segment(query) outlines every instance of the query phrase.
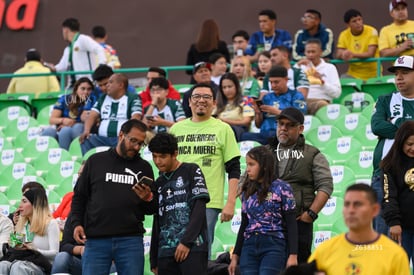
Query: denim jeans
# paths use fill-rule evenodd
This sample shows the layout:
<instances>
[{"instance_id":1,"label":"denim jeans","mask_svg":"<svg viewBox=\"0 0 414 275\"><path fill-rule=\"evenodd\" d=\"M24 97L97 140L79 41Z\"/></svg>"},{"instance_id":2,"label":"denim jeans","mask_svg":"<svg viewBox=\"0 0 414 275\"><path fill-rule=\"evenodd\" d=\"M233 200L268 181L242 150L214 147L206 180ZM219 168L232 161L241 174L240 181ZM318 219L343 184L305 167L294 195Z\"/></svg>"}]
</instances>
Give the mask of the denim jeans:
<instances>
[{"instance_id":1,"label":"denim jeans","mask_svg":"<svg viewBox=\"0 0 414 275\"><path fill-rule=\"evenodd\" d=\"M381 207L381 210L379 214L374 218L373 222L373 226L374 228L377 232L385 235L388 236L389 228L386 224L386 223L382 216L382 203L384 195L383 186L380 176L376 175L372 176L372 181L371 186L375 191L377 193L378 201Z\"/></svg>"},{"instance_id":2,"label":"denim jeans","mask_svg":"<svg viewBox=\"0 0 414 275\"><path fill-rule=\"evenodd\" d=\"M82 274L87 275L108 275L111 268L112 260L115 263L118 275L142 275L144 270L144 257L143 236L134 236L132 237L124 237L102 238L97 239L89 238L85 245L85 251L82 257Z\"/></svg>"},{"instance_id":3,"label":"denim jeans","mask_svg":"<svg viewBox=\"0 0 414 275\"><path fill-rule=\"evenodd\" d=\"M55 128L51 127L45 129L42 133L43 136L48 136L53 137L58 140L60 147L66 150L68 150L72 141L83 133L84 128L84 124L82 123L77 123L70 127L63 127L57 132Z\"/></svg>"},{"instance_id":4,"label":"denim jeans","mask_svg":"<svg viewBox=\"0 0 414 275\"><path fill-rule=\"evenodd\" d=\"M406 230L407 229L402 229L402 239L401 243L408 256L409 262L410 260L414 263L413 255L414 249L414 231ZM414 271L414 266L413 268L413 273Z\"/></svg>"},{"instance_id":5,"label":"denim jeans","mask_svg":"<svg viewBox=\"0 0 414 275\"><path fill-rule=\"evenodd\" d=\"M82 155L83 155L91 149L96 147L103 146L115 147L116 146L118 141L118 137L108 137L100 136L95 134L91 134L88 139L85 139L81 146Z\"/></svg>"},{"instance_id":6,"label":"denim jeans","mask_svg":"<svg viewBox=\"0 0 414 275\"><path fill-rule=\"evenodd\" d=\"M276 134L276 131L274 130L270 131L262 132L258 133L246 132L241 135L241 139L239 140L244 141L251 140L256 141L263 145L265 145L269 143L269 139L274 138Z\"/></svg>"},{"instance_id":7,"label":"denim jeans","mask_svg":"<svg viewBox=\"0 0 414 275\"><path fill-rule=\"evenodd\" d=\"M81 259L70 254L66 252L61 252L59 253L58 253L54 260L52 268L51 274L60 273L66 273L74 275L82 275L82 263Z\"/></svg>"},{"instance_id":8,"label":"denim jeans","mask_svg":"<svg viewBox=\"0 0 414 275\"><path fill-rule=\"evenodd\" d=\"M217 222L218 216L221 212L221 210L220 209L212 208L207 208L206 211L207 228L208 240L208 259L211 259L211 250L212 244L214 240L214 236L215 228Z\"/></svg>"},{"instance_id":9,"label":"denim jeans","mask_svg":"<svg viewBox=\"0 0 414 275\"><path fill-rule=\"evenodd\" d=\"M256 234L245 240L244 241L240 258L240 269L241 275L271 275L278 274L286 267L287 255L287 244L285 239L281 239L270 235L260 234Z\"/></svg>"}]
</instances>

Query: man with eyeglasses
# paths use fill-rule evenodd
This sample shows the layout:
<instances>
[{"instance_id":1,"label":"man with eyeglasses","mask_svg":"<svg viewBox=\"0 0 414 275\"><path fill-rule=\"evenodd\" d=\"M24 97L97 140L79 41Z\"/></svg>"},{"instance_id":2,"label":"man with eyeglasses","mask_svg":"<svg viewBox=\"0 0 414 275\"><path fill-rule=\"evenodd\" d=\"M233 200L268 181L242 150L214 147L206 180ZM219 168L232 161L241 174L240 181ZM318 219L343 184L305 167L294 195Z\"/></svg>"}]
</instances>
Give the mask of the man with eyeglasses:
<instances>
[{"instance_id":1,"label":"man with eyeglasses","mask_svg":"<svg viewBox=\"0 0 414 275\"><path fill-rule=\"evenodd\" d=\"M189 97L189 104L192 113L192 117L176 123L171 127L170 132L176 136L178 140L178 160L182 162L197 163L200 167L205 177L208 190L211 199L207 206L206 212L209 247L209 255L211 255L211 245L214 239L214 231L218 216L221 212L221 221L227 222L231 220L234 214L237 191L237 187L240 175L240 152L233 132L230 126L218 119L211 116L216 103L216 94L210 85L203 83L195 85ZM228 192L227 201L224 205L224 199L225 173L228 173Z\"/></svg>"},{"instance_id":2,"label":"man with eyeglasses","mask_svg":"<svg viewBox=\"0 0 414 275\"><path fill-rule=\"evenodd\" d=\"M292 53L293 59L297 61L305 58L305 45L307 40L311 38L318 39L321 41L322 49L322 57L326 59L332 59L334 51L334 36L332 30L323 25L321 22L322 17L320 12L314 9L310 9L305 12L303 17L301 18L304 28L296 32L293 42L293 46Z\"/></svg>"},{"instance_id":3,"label":"man with eyeglasses","mask_svg":"<svg viewBox=\"0 0 414 275\"><path fill-rule=\"evenodd\" d=\"M193 68L193 77L197 85L198 84L203 83L211 86L213 90L214 94L216 94L218 90L218 87L211 78L211 64L206 62L200 62L196 64L195 64ZM185 114L187 118L192 116L192 111L189 105L189 100L193 90L195 86L194 86L184 93L182 103Z\"/></svg>"},{"instance_id":4,"label":"man with eyeglasses","mask_svg":"<svg viewBox=\"0 0 414 275\"><path fill-rule=\"evenodd\" d=\"M151 215L155 213L157 208L157 203L153 198L153 191L150 186L140 183L144 176L153 179L154 175L150 164L145 160L141 158L139 152L144 143L146 136L147 126L141 121L132 119L124 122L117 137L118 142L115 148L94 154L86 161L84 169L75 186L72 204L72 223L74 230L73 236L77 243L86 245L82 254L82 274L90 275L101 274L109 274L112 262L114 261L118 274L131 275L139 275L144 273L144 258L143 235L145 231L143 225L144 215Z\"/></svg>"},{"instance_id":5,"label":"man with eyeglasses","mask_svg":"<svg viewBox=\"0 0 414 275\"><path fill-rule=\"evenodd\" d=\"M302 112L295 108L290 107L285 109L276 117L277 121L277 130L276 135L268 146L275 156L275 176L289 183L292 187L296 202L297 219L298 229L298 263L306 262L311 253L311 249L313 234L313 223L317 218L320 211L325 205L333 190L333 181L329 165L325 156L315 147L305 143L305 139L303 135L304 125L304 116Z\"/></svg>"},{"instance_id":6,"label":"man with eyeglasses","mask_svg":"<svg viewBox=\"0 0 414 275\"><path fill-rule=\"evenodd\" d=\"M128 78L122 74L114 74L110 76L107 86L107 94L101 96L92 108L89 115L84 124L84 131L79 138L83 155L91 149L100 146L115 146L118 140L117 136L122 124L129 119L141 119L142 113L141 101L138 95L125 92L128 86ZM98 134L91 134L91 128L99 121Z\"/></svg>"},{"instance_id":7,"label":"man with eyeglasses","mask_svg":"<svg viewBox=\"0 0 414 275\"><path fill-rule=\"evenodd\" d=\"M144 123L146 123L154 133L167 132L172 125L177 122L185 119L185 115L180 101L167 98L169 84L168 80L162 77L153 78L149 86L150 91L152 100L150 105L145 108Z\"/></svg>"}]
</instances>

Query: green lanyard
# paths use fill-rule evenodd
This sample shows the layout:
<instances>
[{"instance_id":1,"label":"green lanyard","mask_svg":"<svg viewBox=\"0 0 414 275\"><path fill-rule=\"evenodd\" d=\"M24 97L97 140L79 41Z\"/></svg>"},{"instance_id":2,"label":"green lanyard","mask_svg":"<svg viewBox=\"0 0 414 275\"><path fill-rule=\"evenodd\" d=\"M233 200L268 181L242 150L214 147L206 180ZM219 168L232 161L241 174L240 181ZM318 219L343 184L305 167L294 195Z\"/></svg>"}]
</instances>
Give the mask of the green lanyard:
<instances>
[{"instance_id":1,"label":"green lanyard","mask_svg":"<svg viewBox=\"0 0 414 275\"><path fill-rule=\"evenodd\" d=\"M34 233L30 231L30 224L28 223L26 223L25 228L25 242L30 242L28 243L32 242L35 234Z\"/></svg>"},{"instance_id":2,"label":"green lanyard","mask_svg":"<svg viewBox=\"0 0 414 275\"><path fill-rule=\"evenodd\" d=\"M75 34L71 43L70 44L69 60L68 60L71 65L72 69L73 69L72 61L73 51L73 47L78 38L80 33L79 32Z\"/></svg>"}]
</instances>

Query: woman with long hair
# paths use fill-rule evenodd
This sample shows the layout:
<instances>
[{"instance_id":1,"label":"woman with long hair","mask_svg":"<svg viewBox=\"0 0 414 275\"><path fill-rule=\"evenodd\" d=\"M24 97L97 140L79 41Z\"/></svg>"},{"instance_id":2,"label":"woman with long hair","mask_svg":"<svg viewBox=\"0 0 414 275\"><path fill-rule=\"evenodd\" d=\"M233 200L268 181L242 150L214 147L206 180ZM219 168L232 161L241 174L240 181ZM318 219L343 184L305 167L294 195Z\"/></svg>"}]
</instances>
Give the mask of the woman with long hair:
<instances>
[{"instance_id":1,"label":"woman with long hair","mask_svg":"<svg viewBox=\"0 0 414 275\"><path fill-rule=\"evenodd\" d=\"M20 249L29 250L35 250L41 254L52 264L55 257L59 250L59 243L60 231L57 223L52 217L49 208L48 200L44 189L38 188L31 188L23 193L20 205L17 211L19 212L19 219L15 227L15 233L23 237L23 243ZM21 275L41 275L49 273L45 268L27 260L16 260L12 262L4 260L0 262L0 274Z\"/></svg>"},{"instance_id":2,"label":"woman with long hair","mask_svg":"<svg viewBox=\"0 0 414 275\"><path fill-rule=\"evenodd\" d=\"M263 51L259 53L258 60L258 71L256 74L256 78L258 81L261 88L263 88L263 82L266 75L267 75L271 68L272 67L271 56L269 51Z\"/></svg>"},{"instance_id":3,"label":"woman with long hair","mask_svg":"<svg viewBox=\"0 0 414 275\"><path fill-rule=\"evenodd\" d=\"M186 65L193 65L201 61L205 62L209 62L209 57L214 53L220 53L225 56L226 62L230 63L230 55L225 41L220 40L219 27L216 21L212 19L206 19L203 23L196 42L191 45L188 51ZM191 75L193 70L190 70L186 72Z\"/></svg>"},{"instance_id":4,"label":"woman with long hair","mask_svg":"<svg viewBox=\"0 0 414 275\"><path fill-rule=\"evenodd\" d=\"M258 82L253 76L250 60L245 56L237 56L233 58L230 71L236 75L240 83L242 90L244 96L255 98L260 98L260 87Z\"/></svg>"},{"instance_id":5,"label":"woman with long hair","mask_svg":"<svg viewBox=\"0 0 414 275\"><path fill-rule=\"evenodd\" d=\"M94 86L90 79L86 77L82 77L75 82L73 90L71 94L61 96L54 106L50 117L49 122L53 126L45 129L42 134L44 136L50 136L57 139L61 148L68 150L71 142L83 133L84 127L84 122L88 115L91 108L96 100L91 94Z\"/></svg>"},{"instance_id":6,"label":"woman with long hair","mask_svg":"<svg viewBox=\"0 0 414 275\"><path fill-rule=\"evenodd\" d=\"M225 73L222 77L219 84L219 89L217 95L217 101L215 113L216 117L229 124L232 128L235 134L237 142L239 141L242 133L248 131L252 120L254 116L254 112L253 108L244 103L243 97L239 81L236 75L232 73Z\"/></svg>"},{"instance_id":7,"label":"woman with long hair","mask_svg":"<svg viewBox=\"0 0 414 275\"><path fill-rule=\"evenodd\" d=\"M295 214L295 201L292 188L288 183L279 179L275 180L274 166L275 160L271 151L264 146L258 146L250 150L246 156L246 167L247 177L241 186L240 191L240 195L242 202L242 219L231 261L228 270L230 275L234 275L237 264L240 260L240 274L279 274L286 266L297 265L297 250L298 246L297 235L297 226Z\"/></svg>"},{"instance_id":8,"label":"woman with long hair","mask_svg":"<svg viewBox=\"0 0 414 275\"><path fill-rule=\"evenodd\" d=\"M380 167L382 170L381 177L383 184L384 192L383 205L383 216L389 228L389 237L399 243L404 248L408 255L409 259L413 260L414 246L414 213L412 209L414 208L414 121L410 120L403 123L396 132L394 142L390 150L380 163Z\"/></svg>"}]
</instances>

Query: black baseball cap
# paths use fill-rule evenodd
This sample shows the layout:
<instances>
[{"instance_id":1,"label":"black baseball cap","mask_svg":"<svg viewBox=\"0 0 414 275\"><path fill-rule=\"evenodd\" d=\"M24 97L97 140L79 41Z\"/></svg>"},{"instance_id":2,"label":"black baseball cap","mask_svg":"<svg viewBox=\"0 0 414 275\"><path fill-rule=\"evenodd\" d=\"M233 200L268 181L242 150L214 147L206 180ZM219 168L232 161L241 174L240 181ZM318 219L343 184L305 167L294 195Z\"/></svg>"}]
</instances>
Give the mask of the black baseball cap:
<instances>
[{"instance_id":1,"label":"black baseball cap","mask_svg":"<svg viewBox=\"0 0 414 275\"><path fill-rule=\"evenodd\" d=\"M291 121L299 124L303 124L304 122L304 117L303 113L299 110L293 107L289 107L285 109L275 118L278 120L282 118L285 118Z\"/></svg>"}]
</instances>

